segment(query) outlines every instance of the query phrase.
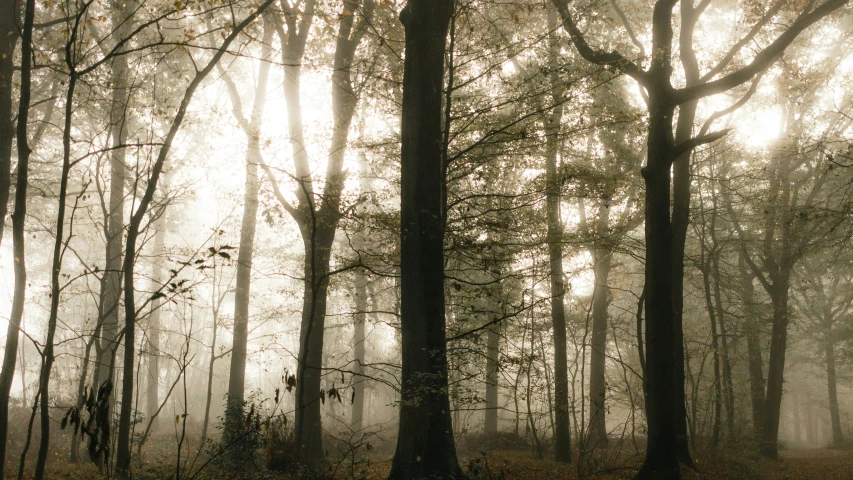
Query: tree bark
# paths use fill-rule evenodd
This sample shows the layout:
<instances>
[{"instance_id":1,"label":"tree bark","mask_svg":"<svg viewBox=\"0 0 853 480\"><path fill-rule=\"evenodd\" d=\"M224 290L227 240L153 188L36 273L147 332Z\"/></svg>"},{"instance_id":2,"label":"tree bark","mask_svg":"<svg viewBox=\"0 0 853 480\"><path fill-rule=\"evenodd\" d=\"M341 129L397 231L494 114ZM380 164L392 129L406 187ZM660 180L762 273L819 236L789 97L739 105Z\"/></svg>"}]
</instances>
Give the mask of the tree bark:
<instances>
[{"instance_id":1,"label":"tree bark","mask_svg":"<svg viewBox=\"0 0 853 480\"><path fill-rule=\"evenodd\" d=\"M784 370L787 340L787 329L789 321L788 300L789 279L787 275L781 274L774 282L769 292L773 308L773 322L771 336L765 407L765 419L762 430L761 453L770 458L778 458L778 436L784 380Z\"/></svg>"},{"instance_id":2,"label":"tree bark","mask_svg":"<svg viewBox=\"0 0 853 480\"><path fill-rule=\"evenodd\" d=\"M19 36L18 27L15 20L19 17L19 2L14 0L5 0L0 7L0 241L1 243L5 229L5 218L8 212L8 203L10 194L12 145L15 134L15 123L12 116L13 110L13 83L15 50Z\"/></svg>"},{"instance_id":3,"label":"tree bark","mask_svg":"<svg viewBox=\"0 0 853 480\"><path fill-rule=\"evenodd\" d=\"M498 431L498 398L499 376L499 356L500 340L499 327L493 326L487 330L487 351L485 401L484 436L495 435Z\"/></svg>"},{"instance_id":4,"label":"tree bark","mask_svg":"<svg viewBox=\"0 0 853 480\"><path fill-rule=\"evenodd\" d=\"M96 347L97 357L95 379L95 388L114 378L114 369L119 339L117 338L119 321L122 276L121 272L126 178L126 144L128 133L128 105L129 95L127 73L128 67L125 55L115 55L110 62L110 70L112 90L109 118L111 135L109 207L105 221L106 255L105 266L100 285L99 314L98 320L101 325L102 337ZM112 4L112 23L113 27L112 40L117 42L128 35L131 26L129 5L124 9ZM110 410L115 403L115 395L109 400Z\"/></svg>"},{"instance_id":5,"label":"tree bark","mask_svg":"<svg viewBox=\"0 0 853 480\"><path fill-rule=\"evenodd\" d=\"M832 433L832 446L837 447L842 446L844 441L841 426L839 409L837 391L836 366L835 347L834 338L833 340L831 332L828 328L824 335L825 358L826 364L829 404Z\"/></svg>"},{"instance_id":6,"label":"tree bark","mask_svg":"<svg viewBox=\"0 0 853 480\"><path fill-rule=\"evenodd\" d=\"M610 301L609 277L612 257L611 252L605 249L596 249L593 255L594 267L594 286L592 304L592 327L590 365L590 424L586 443L594 448L598 446L605 446L608 442L606 424L606 351L608 320L608 309ZM609 223L609 208L603 204L599 209L599 234L606 234L606 227Z\"/></svg>"},{"instance_id":7,"label":"tree bark","mask_svg":"<svg viewBox=\"0 0 853 480\"><path fill-rule=\"evenodd\" d=\"M551 296L550 302L554 349L554 403L555 411L554 442L555 460L559 462L571 462L571 435L569 411L567 341L564 299L565 291L565 277L563 269L563 253L562 244L563 226L560 215L561 193L561 182L558 175L559 138L563 112L562 100L564 88L560 84L556 70L559 52L555 31L558 25L557 13L553 7L548 9L549 32L548 40L549 54L549 63L552 67L550 76L552 101L555 106L545 120L546 148L546 206L550 288Z\"/></svg>"},{"instance_id":8,"label":"tree bark","mask_svg":"<svg viewBox=\"0 0 853 480\"><path fill-rule=\"evenodd\" d=\"M355 284L355 307L353 343L354 355L354 369L353 386L354 392L352 404L351 430L354 434L363 431L364 402L365 384L363 365L365 361L365 331L367 300L367 276L360 268L356 273ZM362 244L359 248L363 248L363 232L359 230L356 234L355 245Z\"/></svg>"},{"instance_id":9,"label":"tree bark","mask_svg":"<svg viewBox=\"0 0 853 480\"><path fill-rule=\"evenodd\" d=\"M151 301L151 310L147 335L148 340L147 353L148 367L146 401L146 412L152 423L150 427L151 431L156 431L158 424L155 414L159 409L160 405L159 397L160 357L160 342L162 299L158 298ZM154 224L155 229L153 251L154 259L152 267L152 278L155 288L159 288L163 280L163 260L166 229L166 206L164 205ZM162 191L165 197L168 193L168 174L165 175Z\"/></svg>"},{"instance_id":10,"label":"tree bark","mask_svg":"<svg viewBox=\"0 0 853 480\"><path fill-rule=\"evenodd\" d=\"M401 291L402 381L399 432L389 480L405 480L423 477L462 478L455 448L448 397L444 284L444 242L446 198L443 193L446 187L445 168L442 159L442 99L445 47L449 25L455 6L452 0L409 0L400 17L405 29L405 47L401 139Z\"/></svg>"},{"instance_id":11,"label":"tree bark","mask_svg":"<svg viewBox=\"0 0 853 480\"><path fill-rule=\"evenodd\" d=\"M668 99L670 89L669 78L672 29L669 18L672 10L659 1L655 9L655 43L665 50L660 53L662 59L653 63L650 74L654 80L649 86L649 108L648 161L642 171L646 186L645 223L646 257L645 261L646 359L646 409L648 421L648 443L645 460L636 478L680 478L679 468L681 436L680 424L683 408L681 382L684 360L677 352L682 340L674 314L673 284L674 270L673 228L670 218L671 168L673 160L672 121L674 106Z\"/></svg>"},{"instance_id":12,"label":"tree bark","mask_svg":"<svg viewBox=\"0 0 853 480\"><path fill-rule=\"evenodd\" d=\"M749 272L741 252L739 259L740 278L745 317L744 330L747 342L748 364L753 432L755 437L759 438L764 421L765 387L763 360L760 336L761 326L758 310L755 305L753 280L754 276Z\"/></svg>"},{"instance_id":13,"label":"tree bark","mask_svg":"<svg viewBox=\"0 0 853 480\"><path fill-rule=\"evenodd\" d=\"M201 83L215 67L230 45L240 33L272 4L275 0L267 0L233 28L216 50L211 59L191 80L184 93L183 97L152 167L144 193L138 204L137 210L131 216L122 266L124 295L125 299L124 367L121 396L121 407L116 452L116 474L122 477L130 476L131 416L133 407L135 350L135 327L136 317L134 283L134 271L137 239L141 229L143 220L147 214L166 160L174 140L184 120L187 110L195 92Z\"/></svg>"},{"instance_id":14,"label":"tree bark","mask_svg":"<svg viewBox=\"0 0 853 480\"><path fill-rule=\"evenodd\" d=\"M52 256L51 275L50 303L46 338L42 353L42 365L39 380L40 420L40 440L35 469L34 479L40 480L44 478L50 439L49 393L50 377L54 360L54 340L58 317L59 304L61 292L60 278L63 256L66 244L64 236L66 203L69 176L71 167L71 133L75 88L79 77L73 59L66 53L65 63L69 69L68 86L65 102L65 119L62 134L63 155L55 233L55 238ZM70 36L68 45L75 45L77 40L77 32L75 27Z\"/></svg>"},{"instance_id":15,"label":"tree bark","mask_svg":"<svg viewBox=\"0 0 853 480\"><path fill-rule=\"evenodd\" d=\"M23 317L27 279L25 259L25 248L26 198L28 182L30 147L27 131L31 93L31 74L32 36L35 0L27 0L22 35L22 54L18 119L16 131L18 160L18 173L16 181L15 206L12 217L14 272L14 291L10 316L7 329L2 371L0 371L0 477L4 479L9 420L9 400L16 364L21 321Z\"/></svg>"},{"instance_id":16,"label":"tree bark","mask_svg":"<svg viewBox=\"0 0 853 480\"><path fill-rule=\"evenodd\" d=\"M273 31L271 20L265 17L264 30L261 47L261 59L251 115L248 122L243 116L239 92L234 84L224 75L231 96L233 112L247 139L246 167L243 208L237 264L234 310L234 322L230 369L225 418L225 441L228 445L239 437L243 423L243 408L248 340L249 309L251 297L251 280L259 198L259 166L263 160L260 148L260 139L270 68L271 44ZM214 356L212 351L211 362L211 370Z\"/></svg>"}]
</instances>

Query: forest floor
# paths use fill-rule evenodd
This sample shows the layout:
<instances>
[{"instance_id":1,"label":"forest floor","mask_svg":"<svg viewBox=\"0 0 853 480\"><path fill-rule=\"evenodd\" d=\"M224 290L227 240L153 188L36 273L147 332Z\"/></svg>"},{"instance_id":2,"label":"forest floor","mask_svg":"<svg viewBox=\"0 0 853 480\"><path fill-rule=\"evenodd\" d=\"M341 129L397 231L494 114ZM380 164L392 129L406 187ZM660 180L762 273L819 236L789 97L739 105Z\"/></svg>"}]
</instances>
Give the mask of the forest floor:
<instances>
[{"instance_id":1,"label":"forest floor","mask_svg":"<svg viewBox=\"0 0 853 480\"><path fill-rule=\"evenodd\" d=\"M743 451L719 451L697 458L697 470L683 469L683 479L688 480L726 479L739 480L765 479L772 480L816 480L853 479L853 451L799 448L783 450L779 461L771 461ZM563 465L547 459L537 461L529 450L499 450L487 454L484 461L482 455L462 455L460 460L466 473L474 480L522 480L631 479L642 462L642 457L633 455L597 468L595 460L586 462L586 472L580 472L578 463ZM334 476L299 475L278 473L256 470L236 473L213 467L194 477L200 480L245 480L250 479L285 480L325 478L344 479L385 480L390 466L390 458L377 458L368 465L356 466L354 476L346 464L339 465ZM70 464L56 460L49 465L48 478L59 480L71 480L103 478L90 463ZM174 478L174 472L163 463L154 462L136 472L135 479L159 479Z\"/></svg>"}]
</instances>

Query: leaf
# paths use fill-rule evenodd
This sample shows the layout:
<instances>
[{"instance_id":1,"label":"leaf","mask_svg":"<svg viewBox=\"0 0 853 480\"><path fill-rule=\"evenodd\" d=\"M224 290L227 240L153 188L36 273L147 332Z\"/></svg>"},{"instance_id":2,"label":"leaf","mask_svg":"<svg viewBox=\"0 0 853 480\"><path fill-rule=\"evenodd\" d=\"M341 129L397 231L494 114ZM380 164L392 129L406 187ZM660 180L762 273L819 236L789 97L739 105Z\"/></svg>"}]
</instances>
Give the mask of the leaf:
<instances>
[{"instance_id":1,"label":"leaf","mask_svg":"<svg viewBox=\"0 0 853 480\"><path fill-rule=\"evenodd\" d=\"M218 253L220 257L230 260L231 258L231 256L226 252L222 251L218 252Z\"/></svg>"},{"instance_id":2,"label":"leaf","mask_svg":"<svg viewBox=\"0 0 853 480\"><path fill-rule=\"evenodd\" d=\"M175 418L175 423L178 424L179 424L180 420L180 415L176 415Z\"/></svg>"}]
</instances>

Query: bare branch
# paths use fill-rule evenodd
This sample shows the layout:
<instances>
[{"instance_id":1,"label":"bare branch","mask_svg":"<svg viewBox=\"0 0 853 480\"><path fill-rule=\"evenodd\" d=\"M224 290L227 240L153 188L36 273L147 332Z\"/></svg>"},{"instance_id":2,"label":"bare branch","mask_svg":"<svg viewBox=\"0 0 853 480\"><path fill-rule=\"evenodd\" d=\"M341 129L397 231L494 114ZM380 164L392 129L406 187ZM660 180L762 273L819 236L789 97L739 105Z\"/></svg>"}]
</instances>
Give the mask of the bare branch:
<instances>
[{"instance_id":1,"label":"bare branch","mask_svg":"<svg viewBox=\"0 0 853 480\"><path fill-rule=\"evenodd\" d=\"M641 85L646 86L648 84L647 73L641 69L633 62L616 51L607 52L593 48L587 42L572 18L569 9L567 0L552 0L562 19L562 23L564 28L569 34L579 54L585 59L590 62L598 65L609 66L620 70L638 81Z\"/></svg>"}]
</instances>

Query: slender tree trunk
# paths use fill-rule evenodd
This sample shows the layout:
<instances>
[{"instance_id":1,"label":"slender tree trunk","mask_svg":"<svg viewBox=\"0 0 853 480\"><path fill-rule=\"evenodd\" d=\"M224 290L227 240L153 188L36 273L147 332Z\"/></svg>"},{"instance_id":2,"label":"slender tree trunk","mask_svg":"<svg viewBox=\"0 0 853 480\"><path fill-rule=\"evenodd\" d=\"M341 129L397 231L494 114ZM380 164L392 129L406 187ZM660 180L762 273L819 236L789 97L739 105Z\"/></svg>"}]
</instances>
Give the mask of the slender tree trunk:
<instances>
[{"instance_id":1,"label":"slender tree trunk","mask_svg":"<svg viewBox=\"0 0 853 480\"><path fill-rule=\"evenodd\" d=\"M59 304L61 292L60 277L65 244L64 234L66 203L69 175L71 167L71 132L75 89L79 74L74 69L71 57L66 59L66 63L70 68L66 98L65 113L65 119L63 131L63 158L56 220L55 239L52 258L50 306L46 339L43 349L43 358L39 381L40 413L40 431L41 435L34 476L35 480L40 480L44 478L50 438L49 391L50 377L54 360L54 340L58 317ZM68 43L73 45L76 40L74 33Z\"/></svg>"},{"instance_id":2,"label":"slender tree trunk","mask_svg":"<svg viewBox=\"0 0 853 480\"><path fill-rule=\"evenodd\" d=\"M15 134L15 123L13 119L13 66L15 49L19 38L19 28L15 21L19 18L20 2L13 0L5 0L0 7L0 242L2 242L5 226L11 183L11 167L12 145Z\"/></svg>"},{"instance_id":3,"label":"slender tree trunk","mask_svg":"<svg viewBox=\"0 0 853 480\"><path fill-rule=\"evenodd\" d=\"M156 159L153 164L145 191L138 204L137 210L131 215L122 267L125 302L125 326L124 341L125 345L123 363L124 368L121 397L121 407L116 452L116 471L119 476L126 477L130 475L131 419L134 392L135 332L136 312L135 308L134 275L136 244L143 220L147 213L175 137L180 129L193 96L198 87L218 63L230 45L246 26L250 24L270 6L274 0L267 0L231 30L208 63L196 73L185 91L179 107L173 119Z\"/></svg>"},{"instance_id":4,"label":"slender tree trunk","mask_svg":"<svg viewBox=\"0 0 853 480\"><path fill-rule=\"evenodd\" d=\"M112 91L109 120L111 138L109 203L108 218L105 219L106 255L105 265L100 287L99 314L102 336L96 349L97 357L95 379L95 388L114 378L114 367L119 340L118 336L122 274L122 238L124 230L124 217L126 174L126 144L128 133L128 102L129 96L126 55L117 55L110 61ZM118 41L127 35L130 29L129 12L113 4L113 40ZM110 410L115 403L115 395L110 400ZM128 13L127 18L122 12Z\"/></svg>"},{"instance_id":5,"label":"slender tree trunk","mask_svg":"<svg viewBox=\"0 0 853 480\"><path fill-rule=\"evenodd\" d=\"M707 310L709 315L711 328L712 348L714 375L714 397L711 442L711 447L717 447L719 443L722 415L722 384L720 362L720 355L719 338L717 326L717 315L718 311L714 308L710 284L710 270L711 258L716 252L708 251L703 242L702 251L702 267L703 283Z\"/></svg>"},{"instance_id":6,"label":"slender tree trunk","mask_svg":"<svg viewBox=\"0 0 853 480\"><path fill-rule=\"evenodd\" d=\"M841 427L837 391L835 345L829 329L826 330L824 341L829 403L829 406L833 440L831 444L835 447L841 447L844 441Z\"/></svg>"},{"instance_id":7,"label":"slender tree trunk","mask_svg":"<svg viewBox=\"0 0 853 480\"><path fill-rule=\"evenodd\" d=\"M246 169L243 210L237 266L234 311L234 323L228 391L226 404L224 440L229 445L238 438L243 428L243 408L248 340L249 309L251 294L251 278L258 207L259 203L259 166L263 160L260 144L260 138L267 93L271 54L271 43L274 30L271 18L265 15L261 51L262 61L259 68L251 115L248 120L243 116L240 92L225 71L222 76L226 82L231 98L233 112L247 139ZM209 381L208 392L212 387L213 364L215 360L215 351L211 350L211 367L208 373ZM206 434L209 406L206 409L206 419L204 429ZM233 455L241 455L240 450L234 450Z\"/></svg>"},{"instance_id":8,"label":"slender tree trunk","mask_svg":"<svg viewBox=\"0 0 853 480\"><path fill-rule=\"evenodd\" d=\"M795 443L800 443L802 440L801 424L800 409L799 396L795 394L791 396L791 406L793 421L793 434Z\"/></svg>"},{"instance_id":9,"label":"slender tree trunk","mask_svg":"<svg viewBox=\"0 0 853 480\"><path fill-rule=\"evenodd\" d=\"M355 286L355 309L353 344L354 354L354 369L353 387L354 391L352 405L351 429L353 433L360 433L363 429L364 403L365 383L363 365L365 361L365 331L367 300L367 279L365 273L360 269L356 271ZM360 244L363 249L363 232L356 232L356 245Z\"/></svg>"},{"instance_id":10,"label":"slender tree trunk","mask_svg":"<svg viewBox=\"0 0 853 480\"><path fill-rule=\"evenodd\" d=\"M444 264L445 194L446 182L442 148L442 99L445 46L450 21L454 13L454 2L450 0L410 0L399 17L405 28L405 47L401 139L401 279L402 391L398 441L388 480L404 480L427 477L460 478L462 474L456 454L450 414L445 332Z\"/></svg>"},{"instance_id":11,"label":"slender tree trunk","mask_svg":"<svg viewBox=\"0 0 853 480\"><path fill-rule=\"evenodd\" d=\"M590 369L590 424L586 444L594 448L607 445L606 412L605 402L606 398L606 349L608 321L607 311L610 302L609 277L611 266L611 252L599 248L593 255L594 265L594 287L591 313L593 326L591 340ZM606 227L609 223L609 208L603 205L599 210L599 227L604 226L605 230L599 229L600 234L606 234Z\"/></svg>"},{"instance_id":12,"label":"slender tree trunk","mask_svg":"<svg viewBox=\"0 0 853 480\"><path fill-rule=\"evenodd\" d=\"M148 371L146 399L146 410L148 417L152 419L151 431L155 433L158 426L154 413L158 411L160 404L159 398L160 356L160 342L162 299L158 298L151 301L151 311L149 319L147 355L148 365ZM155 288L159 288L163 280L163 260L166 229L166 207L162 206L163 210L153 225L155 230L154 239L154 261L152 267L152 277ZM168 191L168 174L166 174L163 183L164 198Z\"/></svg>"},{"instance_id":13,"label":"slender tree trunk","mask_svg":"<svg viewBox=\"0 0 853 480\"><path fill-rule=\"evenodd\" d=\"M555 461L567 463L571 461L571 435L569 411L567 341L564 299L565 289L565 276L563 270L563 254L562 243L563 227L560 214L561 194L561 183L558 176L558 157L560 141L559 137L563 111L562 102L563 90L556 76L556 68L551 68L554 72L551 77L552 98L555 106L546 119L546 206L551 302L551 318L553 331L554 353L555 436L554 441ZM559 49L555 32L559 26L557 12L553 7L548 9L549 32L549 63L555 67L558 61Z\"/></svg>"},{"instance_id":14,"label":"slender tree trunk","mask_svg":"<svg viewBox=\"0 0 853 480\"><path fill-rule=\"evenodd\" d=\"M18 344L21 321L23 317L27 280L25 260L25 243L26 197L28 182L30 147L27 131L31 92L31 73L32 35L35 4L35 0L27 0L22 36L22 54L19 107L17 128L18 172L16 181L15 206L12 217L14 272L15 281L11 312L8 324L2 370L0 374L0 478L4 478L9 419L8 408L11 388L13 380L18 352Z\"/></svg>"},{"instance_id":15,"label":"slender tree trunk","mask_svg":"<svg viewBox=\"0 0 853 480\"><path fill-rule=\"evenodd\" d=\"M335 229L328 227L324 220L312 220L309 233L303 228L303 234L306 262L304 268L302 325L301 325L298 381L296 389L297 407L295 413L295 431L297 444L300 449L300 458L307 463L317 465L326 460L322 444L322 428L320 392L321 388L325 321L329 275L329 264Z\"/></svg>"},{"instance_id":16,"label":"slender tree trunk","mask_svg":"<svg viewBox=\"0 0 853 480\"><path fill-rule=\"evenodd\" d=\"M735 407L731 365L728 344L728 337L725 316L725 310L723 309L721 287L721 278L719 264L721 250L717 250L716 254L712 258L712 268L714 283L714 295L716 311L718 312L717 321L719 326L721 351L720 349L720 355L722 366L722 391L724 398L724 404L726 412L726 422L727 434L729 439L734 439L736 435L735 422ZM716 199L715 201L715 213L716 211Z\"/></svg>"},{"instance_id":17,"label":"slender tree trunk","mask_svg":"<svg viewBox=\"0 0 853 480\"><path fill-rule=\"evenodd\" d=\"M351 125L356 109L358 99L353 89L352 68L356 49L366 31L374 5L372 1L366 1L360 6L351 0L344 1L336 43L332 79L332 112L334 120L323 194L315 199L306 151L304 147L300 95L300 67L296 64L285 67L285 92L294 158L297 167L299 207L293 215L300 227L305 250L303 305L299 355L298 380L296 391L295 436L300 458L307 463L316 465L326 461L322 443L322 424L320 412L320 396L327 294L330 277L330 256L341 213L341 201L345 177L343 166ZM290 53L290 57L302 59L303 44ZM358 8L360 15L359 23L354 25L354 16Z\"/></svg>"},{"instance_id":18,"label":"slender tree trunk","mask_svg":"<svg viewBox=\"0 0 853 480\"><path fill-rule=\"evenodd\" d=\"M763 361L761 349L760 330L761 321L755 303L754 294L753 275L749 272L742 253L739 257L739 265L742 296L745 317L744 330L747 342L748 364L753 431L756 438L760 438L760 433L764 423L765 393L765 386Z\"/></svg>"},{"instance_id":19,"label":"slender tree trunk","mask_svg":"<svg viewBox=\"0 0 853 480\"><path fill-rule=\"evenodd\" d=\"M251 297L251 280L259 198L259 166L262 161L260 146L260 138L270 66L270 42L272 38L272 27L266 19L262 44L262 60L259 70L251 117L248 123L242 117L239 100L239 94L234 86L232 92L232 105L247 138L246 168L242 219L237 264L234 310L234 325L224 434L226 443L232 443L242 431L248 339L249 308Z\"/></svg>"},{"instance_id":20,"label":"slender tree trunk","mask_svg":"<svg viewBox=\"0 0 853 480\"><path fill-rule=\"evenodd\" d=\"M354 355L354 369L351 426L352 433L360 433L364 427L363 423L365 403L365 382L363 365L365 361L366 339L365 331L368 305L368 280L366 272L362 269L357 269L355 273L355 310L353 343ZM367 162L363 155L359 155L359 178L360 192L362 196L369 195L370 183L367 177L369 173ZM364 230L360 228L353 236L354 249L361 256L365 250L366 244ZM363 214L369 213L362 205L358 211ZM373 309L376 312L375 296L371 295L374 302Z\"/></svg>"},{"instance_id":21,"label":"slender tree trunk","mask_svg":"<svg viewBox=\"0 0 853 480\"><path fill-rule=\"evenodd\" d=\"M487 339L486 386L485 397L486 405L484 425L484 434L488 436L496 434L498 430L498 398L499 376L499 358L500 338L499 327L493 326L487 330Z\"/></svg>"}]
</instances>

